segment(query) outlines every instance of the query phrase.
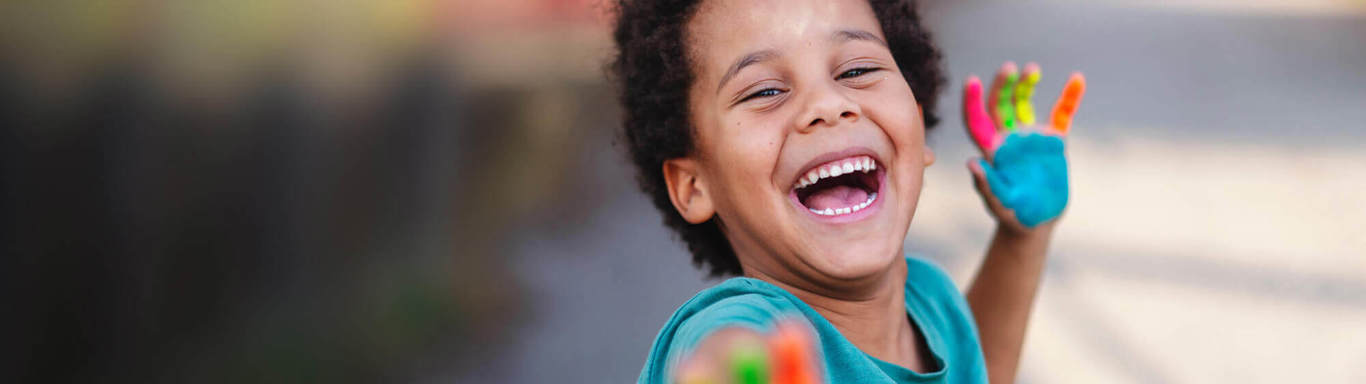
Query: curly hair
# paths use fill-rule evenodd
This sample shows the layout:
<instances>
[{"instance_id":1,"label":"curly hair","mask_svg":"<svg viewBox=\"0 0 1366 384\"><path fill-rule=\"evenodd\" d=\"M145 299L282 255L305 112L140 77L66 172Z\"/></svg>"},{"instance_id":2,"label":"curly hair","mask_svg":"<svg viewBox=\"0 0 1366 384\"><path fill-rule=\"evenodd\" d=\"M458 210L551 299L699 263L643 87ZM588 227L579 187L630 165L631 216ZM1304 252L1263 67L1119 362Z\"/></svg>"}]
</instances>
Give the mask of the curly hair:
<instances>
[{"instance_id":1,"label":"curly hair","mask_svg":"<svg viewBox=\"0 0 1366 384\"><path fill-rule=\"evenodd\" d=\"M692 254L693 264L706 269L711 277L738 275L742 273L740 263L722 231L717 217L700 224L688 224L672 205L662 170L663 163L669 159L684 157L694 152L695 132L690 128L688 96L694 73L685 43L686 26L701 0L616 0L616 27L613 33L617 53L609 68L615 80L621 104L624 108L622 137L627 145L628 156L636 168L639 187L651 200L664 217L665 225L677 232ZM941 54L921 22L914 0L868 0L886 37L893 58L923 109L924 122L927 129L936 125L939 120L936 110L937 98L945 81L940 64Z\"/></svg>"}]
</instances>

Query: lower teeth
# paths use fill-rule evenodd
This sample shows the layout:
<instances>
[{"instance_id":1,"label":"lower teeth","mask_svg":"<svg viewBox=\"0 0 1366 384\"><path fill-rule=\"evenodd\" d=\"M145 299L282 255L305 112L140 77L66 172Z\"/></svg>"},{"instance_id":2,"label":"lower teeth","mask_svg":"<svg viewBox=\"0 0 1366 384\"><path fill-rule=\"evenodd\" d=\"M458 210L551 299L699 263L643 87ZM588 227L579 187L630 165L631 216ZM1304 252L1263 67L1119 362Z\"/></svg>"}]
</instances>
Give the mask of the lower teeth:
<instances>
[{"instance_id":1,"label":"lower teeth","mask_svg":"<svg viewBox=\"0 0 1366 384\"><path fill-rule=\"evenodd\" d=\"M826 216L830 216L848 214L862 210L873 203L877 197L877 193L875 192L870 194L867 200L862 203L850 207L838 208L827 208L823 210L819 210L811 208L807 209L816 214Z\"/></svg>"}]
</instances>

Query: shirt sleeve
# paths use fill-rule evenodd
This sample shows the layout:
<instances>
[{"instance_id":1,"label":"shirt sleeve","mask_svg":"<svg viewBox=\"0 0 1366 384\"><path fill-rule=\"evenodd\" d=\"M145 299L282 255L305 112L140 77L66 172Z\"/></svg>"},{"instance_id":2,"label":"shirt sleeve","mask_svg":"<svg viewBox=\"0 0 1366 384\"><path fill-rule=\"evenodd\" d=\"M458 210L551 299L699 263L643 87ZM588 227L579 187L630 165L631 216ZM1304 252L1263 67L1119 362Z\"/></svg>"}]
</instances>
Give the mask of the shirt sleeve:
<instances>
[{"instance_id":1,"label":"shirt sleeve","mask_svg":"<svg viewBox=\"0 0 1366 384\"><path fill-rule=\"evenodd\" d=\"M768 298L759 294L747 294L726 298L707 306L681 322L668 349L664 373L671 373L676 365L691 352L708 336L719 330L731 327L745 327L761 333L771 332L775 321L786 312L791 314L792 310L785 310Z\"/></svg>"}]
</instances>

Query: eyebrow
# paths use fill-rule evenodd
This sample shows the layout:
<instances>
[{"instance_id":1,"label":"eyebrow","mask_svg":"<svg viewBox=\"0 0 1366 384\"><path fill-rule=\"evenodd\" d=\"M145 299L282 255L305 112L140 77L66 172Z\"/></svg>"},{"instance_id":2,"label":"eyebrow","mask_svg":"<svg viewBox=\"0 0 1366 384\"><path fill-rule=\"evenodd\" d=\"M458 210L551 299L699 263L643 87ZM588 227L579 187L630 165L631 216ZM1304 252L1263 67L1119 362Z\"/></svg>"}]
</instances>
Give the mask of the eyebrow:
<instances>
[{"instance_id":1,"label":"eyebrow","mask_svg":"<svg viewBox=\"0 0 1366 384\"><path fill-rule=\"evenodd\" d=\"M747 54L735 61L728 69L721 78L717 86L717 92L719 92L722 86L737 74L739 71L748 66L762 62L778 56L778 52L771 49L766 49ZM832 33L831 39L838 42L857 41L870 41L881 45L884 47L889 47L885 41L876 35L867 31L855 29L844 29Z\"/></svg>"},{"instance_id":2,"label":"eyebrow","mask_svg":"<svg viewBox=\"0 0 1366 384\"><path fill-rule=\"evenodd\" d=\"M880 44L884 47L890 47L883 39L872 33L867 31L854 29L838 30L832 34L832 39L842 42L845 42L855 40L868 41Z\"/></svg>"},{"instance_id":3,"label":"eyebrow","mask_svg":"<svg viewBox=\"0 0 1366 384\"><path fill-rule=\"evenodd\" d=\"M719 92L722 86L738 73L742 69L746 67L772 58L778 55L775 50L767 49L747 54L734 62L722 77L718 83L717 90Z\"/></svg>"}]
</instances>

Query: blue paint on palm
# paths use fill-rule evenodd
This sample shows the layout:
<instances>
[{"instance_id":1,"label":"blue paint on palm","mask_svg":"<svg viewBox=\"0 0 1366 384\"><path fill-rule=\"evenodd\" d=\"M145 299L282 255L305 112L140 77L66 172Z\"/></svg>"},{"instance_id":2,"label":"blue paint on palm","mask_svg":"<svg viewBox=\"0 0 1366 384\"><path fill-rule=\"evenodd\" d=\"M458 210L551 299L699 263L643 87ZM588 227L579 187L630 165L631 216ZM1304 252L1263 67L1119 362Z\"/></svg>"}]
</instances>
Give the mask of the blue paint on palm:
<instances>
[{"instance_id":1,"label":"blue paint on palm","mask_svg":"<svg viewBox=\"0 0 1366 384\"><path fill-rule=\"evenodd\" d=\"M1060 216L1068 201L1069 194L1067 162L1064 152L1064 143L1061 137L1036 133L1022 133L1016 132L1009 135L995 153L991 164L983 161L982 166L990 188L1006 208L1013 210L1018 220L1027 227L1032 227Z\"/></svg>"}]
</instances>

